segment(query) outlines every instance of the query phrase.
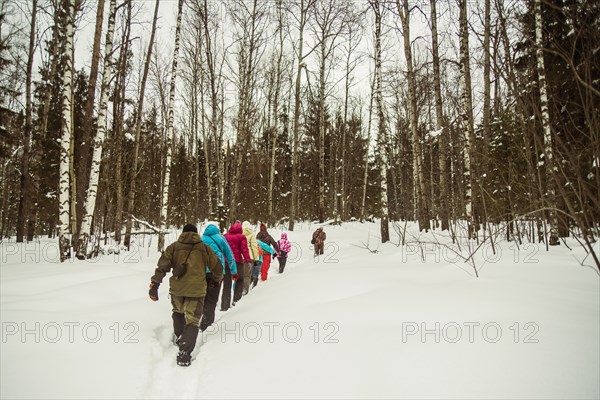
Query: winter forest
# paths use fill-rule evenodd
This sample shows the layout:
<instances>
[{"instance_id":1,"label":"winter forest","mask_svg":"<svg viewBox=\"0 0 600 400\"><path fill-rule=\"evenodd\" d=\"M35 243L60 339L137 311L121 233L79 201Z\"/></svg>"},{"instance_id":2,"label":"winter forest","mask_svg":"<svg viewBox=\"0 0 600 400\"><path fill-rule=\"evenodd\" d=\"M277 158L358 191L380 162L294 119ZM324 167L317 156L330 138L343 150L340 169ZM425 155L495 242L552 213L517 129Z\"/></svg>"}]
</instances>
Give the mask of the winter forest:
<instances>
[{"instance_id":1,"label":"winter forest","mask_svg":"<svg viewBox=\"0 0 600 400\"><path fill-rule=\"evenodd\" d=\"M600 233L600 2L591 0L152 0L0 0L0 238L16 237L18 243L43 235L59 241L61 259L93 257L107 240L128 248L133 236L141 232L157 234L159 251L168 229L207 219L263 221L292 230L298 221L382 221L379 240L384 243L406 221L416 221L420 231L443 230L479 241L500 228L504 237L556 245L566 236L576 237L600 266L593 244Z\"/></svg>"}]
</instances>

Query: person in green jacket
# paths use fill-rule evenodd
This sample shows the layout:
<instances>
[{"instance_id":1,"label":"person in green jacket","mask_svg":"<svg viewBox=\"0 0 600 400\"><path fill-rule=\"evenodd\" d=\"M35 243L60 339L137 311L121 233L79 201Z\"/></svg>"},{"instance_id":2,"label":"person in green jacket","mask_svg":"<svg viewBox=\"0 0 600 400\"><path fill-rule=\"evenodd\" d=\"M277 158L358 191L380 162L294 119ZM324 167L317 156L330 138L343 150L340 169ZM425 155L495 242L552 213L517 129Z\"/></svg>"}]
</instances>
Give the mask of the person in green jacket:
<instances>
[{"instance_id":1,"label":"person in green jacket","mask_svg":"<svg viewBox=\"0 0 600 400\"><path fill-rule=\"evenodd\" d=\"M219 285L223 275L223 268L219 259L212 249L200 240L195 224L187 224L177 241L168 246L159 259L155 273L151 278L149 294L150 300L158 301L158 289L167 273L172 272L169 282L172 306L172 315L175 341L179 348L177 359L177 364L183 366L189 366L191 362L191 355L196 343L200 322L203 312L204 299L207 289L207 284ZM212 274L212 282L207 283L206 278L207 268Z\"/></svg>"}]
</instances>

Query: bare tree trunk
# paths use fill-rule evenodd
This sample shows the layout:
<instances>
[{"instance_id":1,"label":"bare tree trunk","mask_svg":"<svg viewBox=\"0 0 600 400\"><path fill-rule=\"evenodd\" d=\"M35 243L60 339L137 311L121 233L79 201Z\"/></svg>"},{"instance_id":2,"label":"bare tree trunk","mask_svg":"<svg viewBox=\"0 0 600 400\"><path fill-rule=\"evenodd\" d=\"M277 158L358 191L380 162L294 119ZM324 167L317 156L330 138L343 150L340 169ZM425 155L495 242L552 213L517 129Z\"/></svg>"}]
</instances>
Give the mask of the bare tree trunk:
<instances>
[{"instance_id":1,"label":"bare tree trunk","mask_svg":"<svg viewBox=\"0 0 600 400\"><path fill-rule=\"evenodd\" d=\"M118 70L115 77L115 84L113 104L113 135L115 139L113 144L116 153L115 168L116 196L116 200L114 222L115 242L121 244L122 234L123 210L125 201L124 197L123 156L124 158L123 142L123 138L125 95L125 77L127 61L129 49L129 40L131 32L131 23L132 9L131 2L127 2L127 19L124 38L120 51L118 65ZM131 171L132 175L135 172Z\"/></svg>"},{"instance_id":2,"label":"bare tree trunk","mask_svg":"<svg viewBox=\"0 0 600 400\"><path fill-rule=\"evenodd\" d=\"M381 187L380 192L381 236L382 243L389 241L389 225L387 185L387 171L388 163L387 150L388 144L382 88L382 65L381 34L382 18L379 0L371 1L370 2L375 14L375 97L377 110L378 126L378 149L377 162L380 172L380 183Z\"/></svg>"},{"instance_id":3,"label":"bare tree trunk","mask_svg":"<svg viewBox=\"0 0 600 400\"><path fill-rule=\"evenodd\" d=\"M308 9L312 7L313 1L309 0L305 6L305 0L300 0L299 30L298 49L298 58L295 85L293 134L292 167L292 181L290 217L288 229L293 232L297 212L299 177L299 126L300 106L301 74L304 67L303 40L304 28L308 18Z\"/></svg>"},{"instance_id":4,"label":"bare tree trunk","mask_svg":"<svg viewBox=\"0 0 600 400\"><path fill-rule=\"evenodd\" d=\"M28 57L26 69L26 94L25 127L23 139L23 153L22 160L18 211L16 233L16 242L23 242L25 227L29 214L29 201L31 197L29 163L30 165L30 148L33 128L32 125L32 102L31 98L32 74L35 46L37 8L37 0L32 0L32 11L28 53Z\"/></svg>"},{"instance_id":5,"label":"bare tree trunk","mask_svg":"<svg viewBox=\"0 0 600 400\"><path fill-rule=\"evenodd\" d=\"M77 223L78 227L82 222L84 215L84 204L86 197L87 184L89 180L90 166L90 151L92 147L93 132L94 128L93 123L94 104L96 91L98 73L98 69L100 61L100 51L105 0L98 0L96 15L94 39L93 43L91 64L87 92L84 114L83 134L81 143L78 143L78 164L77 179L78 183L77 198L77 213L78 219ZM78 228L77 235L81 233Z\"/></svg>"},{"instance_id":6,"label":"bare tree trunk","mask_svg":"<svg viewBox=\"0 0 600 400\"><path fill-rule=\"evenodd\" d=\"M84 214L80 231L80 239L78 243L78 258L84 259L88 255L88 244L92 233L91 228L92 221L94 214L99 178L100 168L102 160L103 147L107 129L107 124L106 119L108 104L108 92L110 80L113 75L113 66L112 59L114 28L116 9L116 0L110 0L108 25L105 42L105 47L101 88L98 117L98 126L94 143L94 148L88 186L87 194L84 207Z\"/></svg>"},{"instance_id":7,"label":"bare tree trunk","mask_svg":"<svg viewBox=\"0 0 600 400\"><path fill-rule=\"evenodd\" d=\"M137 177L137 173L139 154L139 149L141 134L142 117L146 83L151 60L157 21L158 17L159 4L160 0L156 0L150 38L148 46L142 79L140 86L140 95L138 99L136 114L134 151L131 169L130 189L127 204L127 217L126 232L124 242L125 246L129 249L131 240L132 218L135 201Z\"/></svg>"},{"instance_id":8,"label":"bare tree trunk","mask_svg":"<svg viewBox=\"0 0 600 400\"><path fill-rule=\"evenodd\" d=\"M274 209L274 201L273 197L276 166L276 155L277 143L279 132L279 100L281 88L282 76L282 63L284 47L283 32L283 14L282 1L278 0L277 3L278 18L277 23L278 23L277 30L279 37L279 45L275 76L275 87L273 103L273 108L274 120L272 132L269 179L268 186L268 217L271 222L275 222Z\"/></svg>"},{"instance_id":9,"label":"bare tree trunk","mask_svg":"<svg viewBox=\"0 0 600 400\"><path fill-rule=\"evenodd\" d=\"M480 159L481 171L488 171L489 159L489 150L491 135L490 118L491 120L491 100L490 96L491 86L490 74L491 64L491 50L490 46L491 28L491 11L490 0L484 0L484 42L483 46L484 58L483 81L484 88L483 99L483 117L482 121L483 129L483 146L480 153L481 161ZM485 178L479 174L476 179L479 183L478 188L481 194L481 198L485 203L482 178ZM485 232L487 224L486 208L484 207L479 210L483 217L483 228Z\"/></svg>"},{"instance_id":10,"label":"bare tree trunk","mask_svg":"<svg viewBox=\"0 0 600 400\"><path fill-rule=\"evenodd\" d=\"M544 143L544 161L546 184L546 190L548 206L548 216L550 227L550 237L548 241L548 245L560 245L557 232L558 222L556 211L556 196L554 170L553 172L554 154L552 144L552 137L550 119L548 108L548 102L547 87L543 54L543 48L541 0L535 0L535 32L536 52L538 79L538 83L540 94L540 107L542 123Z\"/></svg>"},{"instance_id":11,"label":"bare tree trunk","mask_svg":"<svg viewBox=\"0 0 600 400\"><path fill-rule=\"evenodd\" d=\"M475 200L472 191L475 173L473 159L475 139L472 97L470 63L468 33L467 6L467 0L458 0L459 8L460 42L461 91L462 106L461 114L462 128L464 129L465 145L463 150L464 158L464 172L466 204L465 211L467 221L469 225L469 237L476 238L477 232L477 225L475 215Z\"/></svg>"},{"instance_id":12,"label":"bare tree trunk","mask_svg":"<svg viewBox=\"0 0 600 400\"><path fill-rule=\"evenodd\" d=\"M65 60L62 78L63 83L62 94L62 109L61 131L59 175L59 249L61 262L67 260L70 256L71 229L70 224L70 202L72 194L70 191L70 150L71 138L73 134L72 112L73 74L73 46L74 32L75 6L74 1L68 0L63 0L63 8L66 14L66 19L64 28L65 38L64 49L63 53Z\"/></svg>"},{"instance_id":13,"label":"bare tree trunk","mask_svg":"<svg viewBox=\"0 0 600 400\"><path fill-rule=\"evenodd\" d=\"M434 91L436 115L436 129L439 133L439 182L440 188L439 207L439 216L441 220L441 230L449 230L449 225L448 209L449 207L448 200L447 163L447 136L448 134L443 113L443 107L441 90L440 63L437 24L437 0L430 0L431 10L432 51L433 57Z\"/></svg>"},{"instance_id":14,"label":"bare tree trunk","mask_svg":"<svg viewBox=\"0 0 600 400\"><path fill-rule=\"evenodd\" d=\"M369 148L371 140L372 117L373 103L375 92L376 74L373 74L373 78L370 87L371 89L369 101L368 119L367 130L367 136L365 158L363 181L362 190L361 210L360 215L360 220L364 222L366 215L366 197L368 180L369 160Z\"/></svg>"},{"instance_id":15,"label":"bare tree trunk","mask_svg":"<svg viewBox=\"0 0 600 400\"><path fill-rule=\"evenodd\" d=\"M423 147L418 132L417 120L418 116L416 93L416 84L414 74L410 34L410 13L408 4L408 0L403 0L403 5L400 4L400 0L395 0L400 17L402 25L404 48L404 52L407 65L408 94L409 110L409 121L413 145L413 167L414 187L416 192L415 199L415 206L419 223L419 229L427 231L430 229L430 224L427 207L426 194L423 166Z\"/></svg>"},{"instance_id":16,"label":"bare tree trunk","mask_svg":"<svg viewBox=\"0 0 600 400\"><path fill-rule=\"evenodd\" d=\"M167 214L169 202L169 192L170 176L172 159L173 137L174 109L175 91L175 87L177 75L178 57L179 50L181 23L182 13L184 0L179 0L175 34L175 41L172 66L169 101L168 109L167 132L166 141L165 145L167 150L166 157L164 179L163 183L160 222L161 228L158 241L158 251L162 252L164 248L164 234L167 228Z\"/></svg>"}]
</instances>

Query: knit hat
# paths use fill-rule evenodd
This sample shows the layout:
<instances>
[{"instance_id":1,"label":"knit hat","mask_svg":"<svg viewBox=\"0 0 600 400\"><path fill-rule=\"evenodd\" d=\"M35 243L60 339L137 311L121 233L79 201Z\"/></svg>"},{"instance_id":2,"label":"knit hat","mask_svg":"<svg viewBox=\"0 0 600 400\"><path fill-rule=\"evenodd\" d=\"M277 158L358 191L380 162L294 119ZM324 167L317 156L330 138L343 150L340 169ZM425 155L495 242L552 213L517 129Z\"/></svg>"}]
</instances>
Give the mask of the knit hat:
<instances>
[{"instance_id":1,"label":"knit hat","mask_svg":"<svg viewBox=\"0 0 600 400\"><path fill-rule=\"evenodd\" d=\"M192 224L186 224L183 228L183 232L193 232L198 233L198 231L196 225Z\"/></svg>"},{"instance_id":2,"label":"knit hat","mask_svg":"<svg viewBox=\"0 0 600 400\"><path fill-rule=\"evenodd\" d=\"M260 226L260 231L262 231L266 232L267 230L267 226L263 223L261 223Z\"/></svg>"}]
</instances>

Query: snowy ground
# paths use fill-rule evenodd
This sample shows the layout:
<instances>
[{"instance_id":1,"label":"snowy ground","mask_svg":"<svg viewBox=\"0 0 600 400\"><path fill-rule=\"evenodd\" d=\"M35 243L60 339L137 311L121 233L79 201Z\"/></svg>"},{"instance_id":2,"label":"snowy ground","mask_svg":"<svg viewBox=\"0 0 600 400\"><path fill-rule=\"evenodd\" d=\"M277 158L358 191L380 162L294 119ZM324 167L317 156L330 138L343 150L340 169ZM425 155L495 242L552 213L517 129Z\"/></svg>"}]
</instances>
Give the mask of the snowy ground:
<instances>
[{"instance_id":1,"label":"snowy ground","mask_svg":"<svg viewBox=\"0 0 600 400\"><path fill-rule=\"evenodd\" d=\"M7 242L0 245L1 344L0 398L508 398L600 398L600 279L593 267L579 265L585 254L575 240L549 250L533 244L518 246L511 242L498 242L495 256L488 241L475 256L480 277L448 247L397 246L399 238L392 234L392 243L377 246L379 226L372 223L325 227L328 237L325 256L313 258L309 241L314 225L304 224L288 235L294 246L285 274L278 275L272 267L270 277L225 314L218 311L216 324L199 339L194 363L186 369L175 365L176 348L171 344L171 324L167 282L161 286L157 304L147 298L148 283L158 257L148 236L132 253L105 255L98 260L57 263L56 241L43 241L24 245ZM451 243L437 231L436 241ZM420 240L433 241L433 235L422 235ZM280 230L269 230L277 240Z\"/></svg>"}]
</instances>

